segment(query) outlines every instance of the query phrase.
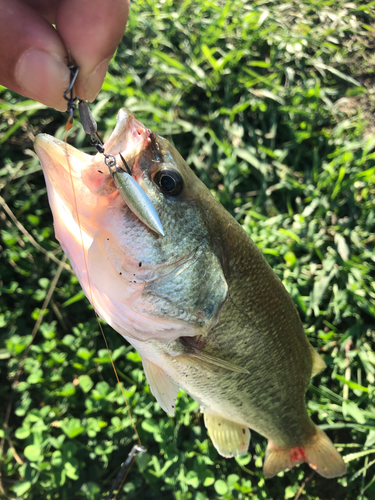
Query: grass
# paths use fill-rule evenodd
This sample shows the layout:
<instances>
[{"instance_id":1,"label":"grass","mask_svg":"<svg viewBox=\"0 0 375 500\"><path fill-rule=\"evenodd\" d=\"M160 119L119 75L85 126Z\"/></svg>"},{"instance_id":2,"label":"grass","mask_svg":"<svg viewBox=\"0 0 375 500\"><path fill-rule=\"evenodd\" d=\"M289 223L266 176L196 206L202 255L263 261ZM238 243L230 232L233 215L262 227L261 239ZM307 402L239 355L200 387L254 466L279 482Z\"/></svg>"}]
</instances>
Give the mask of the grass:
<instances>
[{"instance_id":1,"label":"grass","mask_svg":"<svg viewBox=\"0 0 375 500\"><path fill-rule=\"evenodd\" d=\"M348 475L335 481L313 476L305 465L266 481L261 473L266 440L254 433L248 455L232 461L219 457L208 438L196 404L181 392L174 420L165 415L153 398L146 383L139 355L108 327L104 328L146 453L137 458L118 499L246 499L371 500L375 494L375 340L374 233L375 217L374 60L375 2L313 1L195 2L154 2L141 0L133 4L130 23L93 109L101 134L107 137L113 128L118 108L128 106L142 122L173 142L199 176L252 237L292 295L311 342L325 358L328 368L314 379L306 397L313 420L327 430L348 463ZM136 439L94 316L74 276L66 270L61 249L56 242L41 169L32 147L33 137L41 131L61 136L66 117L3 88L0 94L0 186L1 190L0 319L0 435L1 485L3 498L103 500ZM69 140L82 150L93 152L77 120ZM35 326L49 290L54 290L38 330ZM37 333L28 351L33 331Z\"/></svg>"}]
</instances>

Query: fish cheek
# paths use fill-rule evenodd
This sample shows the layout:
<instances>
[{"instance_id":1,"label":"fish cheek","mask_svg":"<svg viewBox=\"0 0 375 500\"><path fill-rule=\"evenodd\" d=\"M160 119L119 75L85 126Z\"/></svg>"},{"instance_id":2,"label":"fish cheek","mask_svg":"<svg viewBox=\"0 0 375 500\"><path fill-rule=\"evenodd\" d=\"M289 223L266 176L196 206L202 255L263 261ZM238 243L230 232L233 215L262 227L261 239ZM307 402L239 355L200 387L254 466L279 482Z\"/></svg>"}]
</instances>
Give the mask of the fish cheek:
<instances>
[{"instance_id":1,"label":"fish cheek","mask_svg":"<svg viewBox=\"0 0 375 500\"><path fill-rule=\"evenodd\" d=\"M195 256L170 274L162 277L151 283L147 283L139 300L133 304L138 310L156 317L168 317L174 320L182 321L206 331L215 324L218 319L221 309L226 299L228 288L219 260L205 242L196 252Z\"/></svg>"}]
</instances>

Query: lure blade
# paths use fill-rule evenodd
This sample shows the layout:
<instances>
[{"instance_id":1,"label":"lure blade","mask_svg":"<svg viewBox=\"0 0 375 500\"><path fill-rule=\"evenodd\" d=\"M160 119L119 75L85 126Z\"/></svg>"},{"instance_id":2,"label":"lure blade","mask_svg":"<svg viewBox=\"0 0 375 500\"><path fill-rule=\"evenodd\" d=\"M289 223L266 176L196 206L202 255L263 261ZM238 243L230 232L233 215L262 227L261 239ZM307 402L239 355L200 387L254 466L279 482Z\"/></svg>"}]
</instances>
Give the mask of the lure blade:
<instances>
[{"instance_id":1,"label":"lure blade","mask_svg":"<svg viewBox=\"0 0 375 500\"><path fill-rule=\"evenodd\" d=\"M131 175L124 171L111 172L116 186L120 194L132 212L146 225L152 230L161 236L165 235L161 221L153 205L145 192L142 188Z\"/></svg>"}]
</instances>

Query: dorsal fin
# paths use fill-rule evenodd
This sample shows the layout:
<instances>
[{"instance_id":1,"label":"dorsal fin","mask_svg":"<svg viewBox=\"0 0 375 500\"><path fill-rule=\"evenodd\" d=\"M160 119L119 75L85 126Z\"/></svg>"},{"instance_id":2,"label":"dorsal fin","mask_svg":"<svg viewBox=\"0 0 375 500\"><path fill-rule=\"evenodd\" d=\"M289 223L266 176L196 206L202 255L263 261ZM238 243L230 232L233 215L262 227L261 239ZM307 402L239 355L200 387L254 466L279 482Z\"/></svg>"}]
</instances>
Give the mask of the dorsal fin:
<instances>
[{"instance_id":1,"label":"dorsal fin","mask_svg":"<svg viewBox=\"0 0 375 500\"><path fill-rule=\"evenodd\" d=\"M312 367L311 378L313 377L326 368L326 364L322 358L314 348L309 344L312 357Z\"/></svg>"}]
</instances>

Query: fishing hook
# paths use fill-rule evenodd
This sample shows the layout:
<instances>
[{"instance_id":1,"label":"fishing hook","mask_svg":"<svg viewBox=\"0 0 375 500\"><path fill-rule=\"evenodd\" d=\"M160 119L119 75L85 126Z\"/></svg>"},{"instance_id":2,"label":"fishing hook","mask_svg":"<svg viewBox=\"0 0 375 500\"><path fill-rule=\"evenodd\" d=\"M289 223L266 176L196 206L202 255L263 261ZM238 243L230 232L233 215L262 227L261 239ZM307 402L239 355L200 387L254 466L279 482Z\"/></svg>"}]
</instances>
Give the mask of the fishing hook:
<instances>
[{"instance_id":1,"label":"fishing hook","mask_svg":"<svg viewBox=\"0 0 375 500\"><path fill-rule=\"evenodd\" d=\"M79 98L78 96L74 97L73 88L77 77L79 72L79 67L72 63L68 67L70 71L70 83L68 88L64 91L63 96L67 103L67 110L69 115L66 126L66 130L70 130L73 124L73 117L76 106L76 103Z\"/></svg>"},{"instance_id":2,"label":"fishing hook","mask_svg":"<svg viewBox=\"0 0 375 500\"><path fill-rule=\"evenodd\" d=\"M119 155L124 165L126 170L129 175L132 175L132 172L129 166L124 158L120 152Z\"/></svg>"}]
</instances>

